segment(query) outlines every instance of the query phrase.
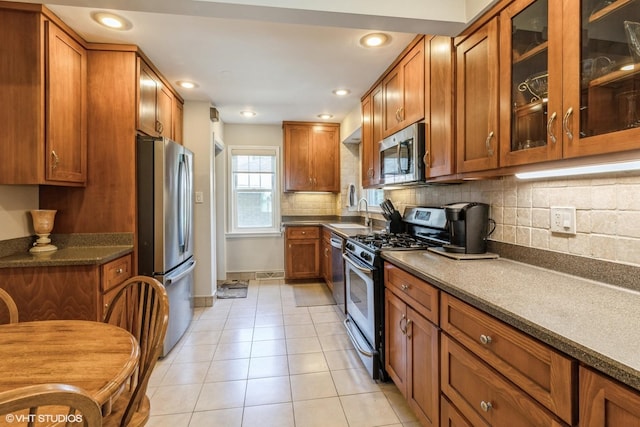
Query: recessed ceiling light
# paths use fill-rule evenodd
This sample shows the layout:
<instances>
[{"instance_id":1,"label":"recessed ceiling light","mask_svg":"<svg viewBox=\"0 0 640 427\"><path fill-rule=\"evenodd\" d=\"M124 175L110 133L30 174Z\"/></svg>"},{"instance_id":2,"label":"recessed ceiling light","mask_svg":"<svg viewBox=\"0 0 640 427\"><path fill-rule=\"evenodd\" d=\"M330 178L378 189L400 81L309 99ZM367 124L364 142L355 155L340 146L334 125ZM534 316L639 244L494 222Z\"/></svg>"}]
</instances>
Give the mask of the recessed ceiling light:
<instances>
[{"instance_id":1,"label":"recessed ceiling light","mask_svg":"<svg viewBox=\"0 0 640 427\"><path fill-rule=\"evenodd\" d=\"M241 115L246 118L250 118L256 116L256 112L247 110L245 110L240 112Z\"/></svg>"},{"instance_id":2,"label":"recessed ceiling light","mask_svg":"<svg viewBox=\"0 0 640 427\"><path fill-rule=\"evenodd\" d=\"M176 83L181 87L187 89L192 89L197 87L199 86L195 83L190 81L177 81Z\"/></svg>"},{"instance_id":3,"label":"recessed ceiling light","mask_svg":"<svg viewBox=\"0 0 640 427\"><path fill-rule=\"evenodd\" d=\"M338 96L345 96L351 93L350 90L346 89L337 89L333 91L334 94Z\"/></svg>"},{"instance_id":4,"label":"recessed ceiling light","mask_svg":"<svg viewBox=\"0 0 640 427\"><path fill-rule=\"evenodd\" d=\"M635 69L635 65L633 64L626 64L619 69L622 71L630 71Z\"/></svg>"},{"instance_id":5,"label":"recessed ceiling light","mask_svg":"<svg viewBox=\"0 0 640 427\"><path fill-rule=\"evenodd\" d=\"M360 39L360 44L365 47L379 47L385 45L390 39L388 35L383 33L372 33L364 36Z\"/></svg>"},{"instance_id":6,"label":"recessed ceiling light","mask_svg":"<svg viewBox=\"0 0 640 427\"><path fill-rule=\"evenodd\" d=\"M95 12L91 14L91 15L94 20L101 25L111 29L122 30L128 30L132 28L132 24L124 18L118 15L108 12Z\"/></svg>"},{"instance_id":7,"label":"recessed ceiling light","mask_svg":"<svg viewBox=\"0 0 640 427\"><path fill-rule=\"evenodd\" d=\"M333 116L333 115L325 113L324 114L320 114L316 116L319 118L325 120L331 119Z\"/></svg>"}]
</instances>

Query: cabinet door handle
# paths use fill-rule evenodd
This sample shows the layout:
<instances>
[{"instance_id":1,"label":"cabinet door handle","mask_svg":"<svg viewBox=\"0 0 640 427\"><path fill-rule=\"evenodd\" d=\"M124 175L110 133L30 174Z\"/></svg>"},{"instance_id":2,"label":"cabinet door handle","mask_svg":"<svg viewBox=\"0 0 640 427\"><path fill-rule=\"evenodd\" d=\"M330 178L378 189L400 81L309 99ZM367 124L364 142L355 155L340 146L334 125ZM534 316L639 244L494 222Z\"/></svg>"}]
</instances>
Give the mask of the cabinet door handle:
<instances>
[{"instance_id":1,"label":"cabinet door handle","mask_svg":"<svg viewBox=\"0 0 640 427\"><path fill-rule=\"evenodd\" d=\"M492 131L491 131L486 139L485 143L487 150L488 156L491 157L493 156L494 152L494 151L491 146L491 140L494 136L494 132Z\"/></svg>"},{"instance_id":2,"label":"cabinet door handle","mask_svg":"<svg viewBox=\"0 0 640 427\"><path fill-rule=\"evenodd\" d=\"M405 334L406 336L407 329L406 329L408 322L407 324L407 320L405 314L402 314L402 316L399 322L399 327L404 336ZM404 329L402 323L405 322Z\"/></svg>"},{"instance_id":3,"label":"cabinet door handle","mask_svg":"<svg viewBox=\"0 0 640 427\"><path fill-rule=\"evenodd\" d=\"M54 169L55 169L58 167L59 163L59 157L55 151L56 150L52 150L51 153L51 155L53 160L51 168Z\"/></svg>"},{"instance_id":4,"label":"cabinet door handle","mask_svg":"<svg viewBox=\"0 0 640 427\"><path fill-rule=\"evenodd\" d=\"M547 124L547 132L552 143L556 144L557 140L557 138L554 134L552 128L553 124L557 117L557 113L553 111L553 113L550 117Z\"/></svg>"},{"instance_id":5,"label":"cabinet door handle","mask_svg":"<svg viewBox=\"0 0 640 427\"><path fill-rule=\"evenodd\" d=\"M481 409L485 412L488 412L492 407L492 405L490 401L489 402L481 401L480 405Z\"/></svg>"},{"instance_id":6,"label":"cabinet door handle","mask_svg":"<svg viewBox=\"0 0 640 427\"><path fill-rule=\"evenodd\" d=\"M482 334L480 337L480 342L485 345L491 344L492 340L491 336Z\"/></svg>"},{"instance_id":7,"label":"cabinet door handle","mask_svg":"<svg viewBox=\"0 0 640 427\"><path fill-rule=\"evenodd\" d=\"M430 168L430 151L428 150L427 149L423 158L423 162L425 166L425 168Z\"/></svg>"},{"instance_id":8,"label":"cabinet door handle","mask_svg":"<svg viewBox=\"0 0 640 427\"><path fill-rule=\"evenodd\" d=\"M573 108L569 106L569 108L566 112L563 119L563 127L564 131L569 139L569 141L573 141L573 134L569 128L569 119L573 112Z\"/></svg>"},{"instance_id":9,"label":"cabinet door handle","mask_svg":"<svg viewBox=\"0 0 640 427\"><path fill-rule=\"evenodd\" d=\"M411 339L412 335L411 336L411 332L409 329L412 325L413 321L409 319L406 323L405 329L406 333L408 339Z\"/></svg>"},{"instance_id":10,"label":"cabinet door handle","mask_svg":"<svg viewBox=\"0 0 640 427\"><path fill-rule=\"evenodd\" d=\"M396 121L399 122L401 121L400 114L400 109L398 108L395 113Z\"/></svg>"}]
</instances>

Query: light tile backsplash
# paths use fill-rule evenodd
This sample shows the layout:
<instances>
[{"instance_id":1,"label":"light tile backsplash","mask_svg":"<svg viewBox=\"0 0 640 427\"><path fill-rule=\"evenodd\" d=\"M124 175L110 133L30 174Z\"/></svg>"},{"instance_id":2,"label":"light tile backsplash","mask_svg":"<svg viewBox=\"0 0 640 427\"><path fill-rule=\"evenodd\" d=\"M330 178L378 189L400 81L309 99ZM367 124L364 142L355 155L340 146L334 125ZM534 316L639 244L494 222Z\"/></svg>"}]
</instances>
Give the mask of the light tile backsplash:
<instances>
[{"instance_id":1,"label":"light tile backsplash","mask_svg":"<svg viewBox=\"0 0 640 427\"><path fill-rule=\"evenodd\" d=\"M439 205L469 200L491 204L490 215L497 223L496 229L490 238L496 241L634 265L640 265L640 173L627 173L604 178L570 179L547 181L520 181L513 177L504 177L496 180L474 181L456 185L429 186L389 191L385 195L402 211L406 205ZM576 208L577 235L569 236L550 232L550 210L552 206L568 206Z\"/></svg>"}]
</instances>

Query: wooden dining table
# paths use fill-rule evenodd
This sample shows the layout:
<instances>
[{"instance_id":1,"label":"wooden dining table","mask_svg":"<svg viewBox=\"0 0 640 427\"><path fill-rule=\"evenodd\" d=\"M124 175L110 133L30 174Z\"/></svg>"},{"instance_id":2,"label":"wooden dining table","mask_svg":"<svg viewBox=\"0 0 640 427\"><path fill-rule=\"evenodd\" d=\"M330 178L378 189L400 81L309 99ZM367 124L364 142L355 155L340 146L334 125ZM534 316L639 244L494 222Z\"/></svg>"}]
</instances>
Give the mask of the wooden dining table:
<instances>
[{"instance_id":1,"label":"wooden dining table","mask_svg":"<svg viewBox=\"0 0 640 427\"><path fill-rule=\"evenodd\" d=\"M136 339L127 331L116 326L100 322L76 320L51 320L16 323L0 325L0 392L30 385L49 383L61 383L74 385L86 390L101 406L105 417L111 410L111 404L123 389L124 384L134 373L138 363L140 349Z\"/></svg>"}]
</instances>

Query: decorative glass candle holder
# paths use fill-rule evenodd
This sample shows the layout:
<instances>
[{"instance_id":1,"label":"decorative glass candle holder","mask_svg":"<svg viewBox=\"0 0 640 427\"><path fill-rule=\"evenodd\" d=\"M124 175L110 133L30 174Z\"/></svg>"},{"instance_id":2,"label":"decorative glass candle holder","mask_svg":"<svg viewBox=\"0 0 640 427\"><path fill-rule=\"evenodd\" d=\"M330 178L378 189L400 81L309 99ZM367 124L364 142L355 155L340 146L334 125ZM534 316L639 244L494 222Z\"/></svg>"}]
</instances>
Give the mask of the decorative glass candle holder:
<instances>
[{"instance_id":1,"label":"decorative glass candle holder","mask_svg":"<svg viewBox=\"0 0 640 427\"><path fill-rule=\"evenodd\" d=\"M31 210L30 212L32 217L35 233L38 237L34 245L30 250L31 253L41 253L54 251L58 249L56 246L52 245L49 236L53 229L56 210Z\"/></svg>"}]
</instances>

